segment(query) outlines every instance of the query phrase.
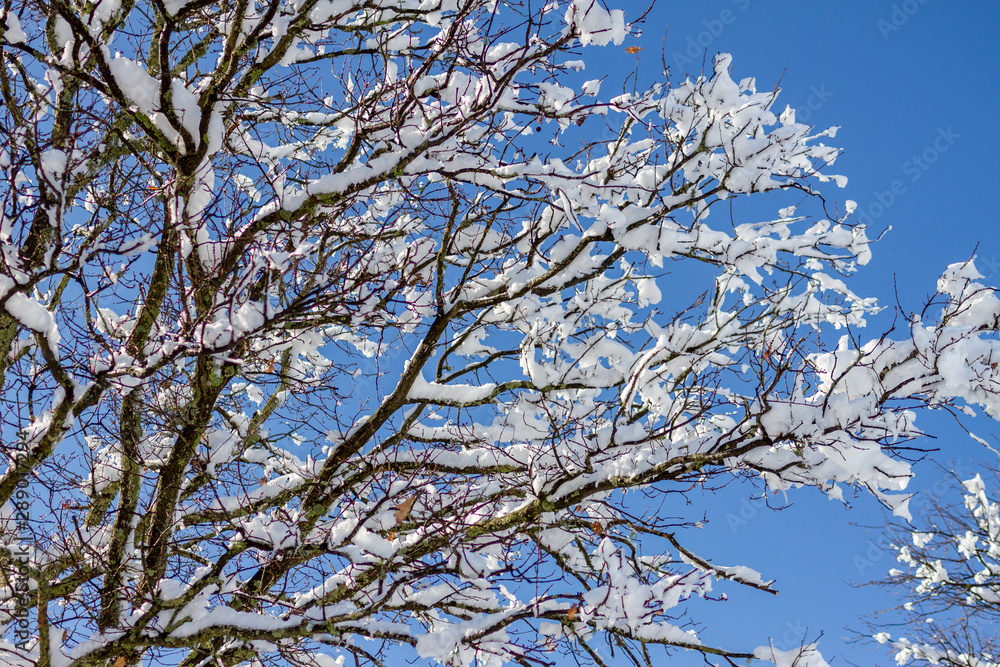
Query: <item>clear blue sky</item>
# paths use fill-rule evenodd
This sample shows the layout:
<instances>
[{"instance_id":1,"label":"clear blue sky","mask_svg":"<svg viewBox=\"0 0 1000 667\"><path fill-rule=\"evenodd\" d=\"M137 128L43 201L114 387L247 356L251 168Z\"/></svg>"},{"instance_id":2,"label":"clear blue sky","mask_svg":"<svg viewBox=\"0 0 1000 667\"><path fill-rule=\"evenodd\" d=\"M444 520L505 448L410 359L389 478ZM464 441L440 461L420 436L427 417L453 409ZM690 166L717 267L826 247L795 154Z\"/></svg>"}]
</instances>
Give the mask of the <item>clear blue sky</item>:
<instances>
[{"instance_id":1,"label":"clear blue sky","mask_svg":"<svg viewBox=\"0 0 1000 667\"><path fill-rule=\"evenodd\" d=\"M624 48L639 45L639 82L648 82L661 75L661 52L675 79L700 72L716 52L733 53L733 78L756 77L759 90L781 81L780 107L787 103L801 110L798 118L820 127L841 126L832 143L845 151L832 172L849 176L848 188L824 190L839 201L854 199L867 217L871 236L893 227L874 248L874 259L850 282L854 291L892 305L897 300L908 310L920 308L945 266L977 254L979 268L991 284L1000 284L1000 233L994 199L1000 188L995 162L1000 154L1000 74L1000 3L931 0L823 2L740 0L673 2L661 0L646 20L641 37L607 49L585 49L588 76L604 72L593 64L603 62L612 77L636 68L636 59ZM832 666L890 664L892 659L877 647L848 644L846 625L860 626L857 616L893 604L881 591L849 585L885 575L895 558L878 547L879 532L855 524L879 525L884 519L880 505L862 493L850 499L850 510L810 489L788 495L792 507L776 512L746 501L748 488L734 485L715 496L691 496L695 513L705 511L710 522L695 540L722 565L746 564L777 580L781 595L775 598L748 590L720 589L731 593L730 601L698 607L695 617L715 620L702 638L734 648L753 647L771 635L779 648L790 648L808 628L809 639L824 633L819 646ZM942 437L924 444L941 448L933 457L949 467L955 461L995 463L997 458L938 416L923 413L917 423ZM932 489L942 475L929 463L918 464L911 489ZM977 434L995 442L1000 424L982 418L972 423ZM647 3L608 1L634 18ZM670 665L703 665L701 657L679 655ZM875 321L869 329L873 337L888 323ZM601 93L612 93L609 80Z\"/></svg>"}]
</instances>

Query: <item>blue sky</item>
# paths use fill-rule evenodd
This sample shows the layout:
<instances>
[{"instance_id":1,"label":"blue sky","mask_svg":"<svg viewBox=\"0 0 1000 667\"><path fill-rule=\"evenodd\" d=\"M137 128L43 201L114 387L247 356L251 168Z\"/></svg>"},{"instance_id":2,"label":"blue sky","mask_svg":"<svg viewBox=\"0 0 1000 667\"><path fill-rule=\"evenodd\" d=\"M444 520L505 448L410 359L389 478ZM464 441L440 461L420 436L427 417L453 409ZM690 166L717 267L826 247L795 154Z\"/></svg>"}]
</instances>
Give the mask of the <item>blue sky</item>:
<instances>
[{"instance_id":1,"label":"blue sky","mask_svg":"<svg viewBox=\"0 0 1000 667\"><path fill-rule=\"evenodd\" d=\"M1000 75L995 71L1000 58L1000 3L932 0L819 2L780 0L705 0L682 2L660 0L643 25L643 34L616 47L583 49L588 78L608 72L611 78L636 69L642 83L662 77L661 53L675 81L700 72L718 51L733 54L733 79L754 76L761 91L781 81L779 104L799 108L799 118L820 127L841 126L832 143L845 151L831 171L850 177L843 191L830 184L824 191L837 200L855 199L874 236L891 227L874 249L874 259L851 280L856 293L917 310L933 290L938 274L948 265L977 253L979 269L992 284L1000 285L1000 235L993 197L1000 189L994 161L1000 153ZM803 636L813 641L821 633L820 647L831 666L889 664L892 660L876 646L850 644L848 626L861 629L858 616L892 605L894 600L875 588L851 586L884 576L893 561L877 528L883 521L882 507L869 495L845 493L850 509L812 489L789 493L785 509L771 510L762 501L749 501L750 486L734 484L718 492L691 492L686 506L668 497L666 511L709 520L704 529L684 535L688 544L722 565L747 565L778 581L779 597L719 584L717 591L729 594L729 601L691 605L693 618L706 622L704 641L736 650L752 648L772 638L777 648L792 649ZM992 455L939 415L921 414L919 423L940 438L924 444L941 449L933 456L943 465L973 472L974 462L989 463ZM929 461L918 465L911 488L946 493L941 474ZM1000 435L1000 424L979 419L974 430L989 441ZM649 1L606 0L635 18ZM669 665L705 665L699 654L677 654ZM870 335L875 336L891 323L889 317L871 322ZM784 506L786 498L778 495L771 503ZM636 55L625 52L628 46L642 47ZM601 94L612 94L610 79Z\"/></svg>"},{"instance_id":2,"label":"blue sky","mask_svg":"<svg viewBox=\"0 0 1000 667\"><path fill-rule=\"evenodd\" d=\"M611 93L611 79L637 67L641 84L662 76L661 53L675 81L700 72L718 51L733 54L733 79L754 76L761 91L780 81L779 107L789 104L800 110L798 118L820 127L841 126L833 143L844 151L832 171L850 178L844 191L831 186L823 191L839 202L853 198L874 236L891 227L874 249L874 258L849 283L856 293L919 310L945 266L976 254L978 267L992 285L1000 284L1000 235L994 197L1000 189L994 164L1000 152L1000 130L996 119L1000 98L996 63L1000 61L1000 4L988 2L945 3L940 0L813 2L742 0L661 2L648 15L641 37L607 49L584 49L588 75L604 72L593 65L603 62L610 76L601 93ZM892 661L878 646L851 644L846 626L862 627L857 616L892 605L893 599L877 589L850 586L884 576L895 558L881 547L878 526L883 522L882 508L863 493L849 499L850 510L810 489L790 494L791 507L777 512L747 500L749 488L733 485L719 494L690 497L694 514L705 512L710 524L691 538L722 565L746 564L777 580L781 594L775 598L753 591L719 587L731 600L700 607L694 617L712 620L702 638L733 648L754 647L771 635L777 648L791 648L805 632L811 640L821 633L820 648L832 666L886 664ZM922 444L940 449L932 456L943 465L973 474L975 463L996 463L996 456L970 440L944 416L923 413L917 422L939 438ZM946 493L941 472L926 462L917 465L911 488L934 494ZM995 442L1000 425L982 418L971 423L978 435ZM608 2L634 18L647 3ZM671 665L704 665L699 655L678 655ZM872 337L891 324L888 317L870 323ZM637 57L624 51L629 45L642 47ZM913 505L916 511L927 502L918 498Z\"/></svg>"}]
</instances>

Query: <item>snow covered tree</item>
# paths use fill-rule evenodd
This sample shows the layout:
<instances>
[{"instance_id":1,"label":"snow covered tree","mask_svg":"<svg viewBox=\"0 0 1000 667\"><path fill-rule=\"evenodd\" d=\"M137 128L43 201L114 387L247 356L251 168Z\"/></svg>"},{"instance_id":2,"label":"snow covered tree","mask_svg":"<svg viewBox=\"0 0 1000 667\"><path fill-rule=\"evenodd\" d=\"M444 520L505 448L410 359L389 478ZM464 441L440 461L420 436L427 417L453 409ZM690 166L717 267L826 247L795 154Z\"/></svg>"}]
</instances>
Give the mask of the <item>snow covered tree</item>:
<instances>
[{"instance_id":1,"label":"snow covered tree","mask_svg":"<svg viewBox=\"0 0 1000 667\"><path fill-rule=\"evenodd\" d=\"M975 403L997 417L998 301L969 263L949 267L939 285L938 312L914 317L898 336L857 337L877 303L853 293L842 278L871 257L865 230L818 192L839 152L775 101L777 92L732 79L725 54L703 75L601 97L616 81L584 76L583 54L623 46L634 26L595 0L507 3L478 0L18 0L3 8L0 131L0 369L5 467L0 477L0 657L8 665L378 664L395 649L446 665L552 664L562 652L600 665L599 641L650 665L652 649L687 650L729 661L757 656L784 665L825 665L811 645L794 652L715 645L701 639L695 598L710 597L717 578L772 593L772 581L745 566L721 564L689 547L689 522L674 518L690 490L734 479L760 480L774 491L809 485L835 497L857 484L904 515L915 407ZM771 213L743 205L771 192Z\"/></svg>"},{"instance_id":2,"label":"snow covered tree","mask_svg":"<svg viewBox=\"0 0 1000 667\"><path fill-rule=\"evenodd\" d=\"M905 602L895 611L903 617L897 622L883 613L881 626L894 632L879 631L874 638L892 647L898 664L941 665L956 667L996 667L1000 664L1000 572L1000 503L990 495L980 474L962 483L964 506L954 506L947 500L933 500L929 510L916 519L917 526L894 525L898 566L889 571L889 578L879 583L902 593Z\"/></svg>"}]
</instances>

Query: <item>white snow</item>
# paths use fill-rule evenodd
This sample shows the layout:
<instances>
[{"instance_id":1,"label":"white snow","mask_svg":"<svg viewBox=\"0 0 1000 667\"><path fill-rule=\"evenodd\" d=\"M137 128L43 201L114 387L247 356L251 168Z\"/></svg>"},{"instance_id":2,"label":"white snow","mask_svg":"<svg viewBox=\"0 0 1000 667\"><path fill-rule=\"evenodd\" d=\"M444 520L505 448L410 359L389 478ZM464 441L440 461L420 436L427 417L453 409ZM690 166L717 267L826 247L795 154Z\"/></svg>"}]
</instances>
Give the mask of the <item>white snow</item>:
<instances>
[{"instance_id":1,"label":"white snow","mask_svg":"<svg viewBox=\"0 0 1000 667\"><path fill-rule=\"evenodd\" d=\"M108 63L117 86L136 106L143 113L150 113L157 109L159 104L159 90L160 82L148 74L146 68L139 63L126 57L121 56L111 59Z\"/></svg>"},{"instance_id":2,"label":"white snow","mask_svg":"<svg viewBox=\"0 0 1000 667\"><path fill-rule=\"evenodd\" d=\"M0 12L0 16L4 19L6 28L3 37L4 41L12 45L27 43L27 36L20 24L18 16L12 12Z\"/></svg>"},{"instance_id":3,"label":"white snow","mask_svg":"<svg viewBox=\"0 0 1000 667\"><path fill-rule=\"evenodd\" d=\"M623 42L629 30L625 23L623 9L606 10L599 0L572 0L568 5L565 15L565 22L577 31L582 45L586 46L591 44L602 46L611 43L617 45Z\"/></svg>"}]
</instances>

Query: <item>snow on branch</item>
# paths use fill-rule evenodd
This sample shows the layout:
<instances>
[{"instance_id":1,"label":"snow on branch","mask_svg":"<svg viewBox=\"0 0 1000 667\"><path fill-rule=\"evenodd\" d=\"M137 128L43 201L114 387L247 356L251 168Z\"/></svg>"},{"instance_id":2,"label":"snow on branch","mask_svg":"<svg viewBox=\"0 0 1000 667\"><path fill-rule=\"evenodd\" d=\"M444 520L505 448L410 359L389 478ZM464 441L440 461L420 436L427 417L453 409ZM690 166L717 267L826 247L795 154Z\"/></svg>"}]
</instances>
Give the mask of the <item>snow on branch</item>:
<instances>
[{"instance_id":1,"label":"snow on branch","mask_svg":"<svg viewBox=\"0 0 1000 667\"><path fill-rule=\"evenodd\" d=\"M782 490L807 486L840 498L845 486L863 487L904 516L919 407L980 410L998 417L998 299L969 262L947 268L930 305L898 330L864 340L859 333L881 306L850 289L850 274L872 258L870 238L848 214L830 217L820 193L846 181L828 170L840 153L822 133L773 108L778 93L733 80L731 57L719 53L709 73L604 99L595 80L580 83L578 48L619 45L631 31L624 12L593 0L526 4L465 0L98 3L86 6L28 0L2 16L3 199L0 203L0 378L6 458L0 476L0 663L50 666L378 664L397 650L451 667L549 664L560 650L596 662L601 641L638 659L654 648L793 665L825 665L811 644L797 653L733 646L701 614L718 579L750 596L776 590L761 564L723 566L687 547L695 522L679 526L635 506L627 492L639 490L667 506L686 491L739 477ZM732 221L710 216L718 205L773 193L775 214Z\"/></svg>"}]
</instances>

